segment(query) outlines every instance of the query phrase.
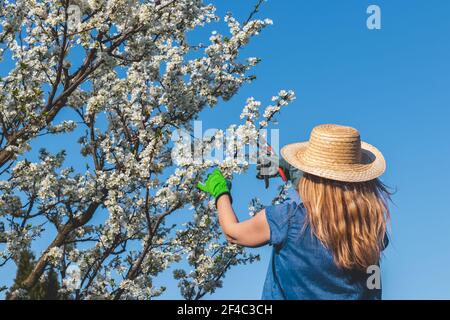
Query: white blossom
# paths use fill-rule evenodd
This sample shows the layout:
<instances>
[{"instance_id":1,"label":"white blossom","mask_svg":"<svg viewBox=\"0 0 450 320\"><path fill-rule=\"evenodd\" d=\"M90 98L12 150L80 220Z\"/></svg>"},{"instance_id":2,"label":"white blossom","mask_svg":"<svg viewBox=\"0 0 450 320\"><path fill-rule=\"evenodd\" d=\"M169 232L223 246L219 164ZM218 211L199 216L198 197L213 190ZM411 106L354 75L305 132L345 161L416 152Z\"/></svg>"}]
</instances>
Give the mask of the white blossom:
<instances>
[{"instance_id":1,"label":"white blossom","mask_svg":"<svg viewBox=\"0 0 450 320\"><path fill-rule=\"evenodd\" d=\"M220 19L214 6L197 0L162 1L114 0L73 0L67 1L4 1L0 18L1 57L12 60L1 79L0 112L2 122L0 132L0 227L0 265L9 266L36 243L46 247L36 255L37 262L24 283L30 288L43 277L49 265L58 273L62 296L75 299L151 299L165 293L166 287L157 284L160 275L172 267L182 295L190 299L200 298L221 286L223 275L233 266L253 262L259 258L238 246L226 243L219 227L214 200L196 187L212 167L220 167L227 178L243 173L250 166L245 155L236 158L235 153L254 141L259 129L268 126L280 109L296 98L291 91L281 90L260 116L260 101L249 98L242 111L241 122L217 130L213 139L188 140L188 148L177 150L171 140L179 128L189 132L193 122L206 108L227 107L225 102L235 96L243 85L255 80L250 71L261 60L256 57L245 57L240 50L272 23L269 19L251 19L244 24L228 13L224 18L226 30L219 28L199 44L187 36L190 32ZM196 162L190 151L199 149L202 154L221 147L227 137L234 142L226 145L223 159L212 158ZM47 150L50 137L61 152L51 153ZM79 6L82 17L75 17L67 5ZM74 139L78 139L79 151L70 146L70 154L64 151ZM16 291L14 297L21 298L28 294L26 289ZM182 260L188 263L188 268L173 267ZM184 220L186 224L173 223L173 216ZM69 26L68 18L75 18L75 26Z\"/></svg>"}]
</instances>

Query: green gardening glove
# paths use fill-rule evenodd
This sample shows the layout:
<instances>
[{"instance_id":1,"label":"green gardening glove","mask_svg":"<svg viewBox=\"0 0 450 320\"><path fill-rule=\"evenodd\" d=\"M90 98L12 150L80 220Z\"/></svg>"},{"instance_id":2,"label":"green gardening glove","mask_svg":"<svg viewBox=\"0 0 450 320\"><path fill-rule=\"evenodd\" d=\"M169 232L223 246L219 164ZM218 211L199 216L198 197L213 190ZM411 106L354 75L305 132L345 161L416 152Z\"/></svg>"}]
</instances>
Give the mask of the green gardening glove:
<instances>
[{"instance_id":1,"label":"green gardening glove","mask_svg":"<svg viewBox=\"0 0 450 320\"><path fill-rule=\"evenodd\" d=\"M231 188L231 182L225 179L220 171L217 167L212 173L208 175L206 181L203 183L198 183L197 187L201 190L208 193L214 197L217 205L218 198L225 194L229 195L231 201L231 196L230 192Z\"/></svg>"}]
</instances>

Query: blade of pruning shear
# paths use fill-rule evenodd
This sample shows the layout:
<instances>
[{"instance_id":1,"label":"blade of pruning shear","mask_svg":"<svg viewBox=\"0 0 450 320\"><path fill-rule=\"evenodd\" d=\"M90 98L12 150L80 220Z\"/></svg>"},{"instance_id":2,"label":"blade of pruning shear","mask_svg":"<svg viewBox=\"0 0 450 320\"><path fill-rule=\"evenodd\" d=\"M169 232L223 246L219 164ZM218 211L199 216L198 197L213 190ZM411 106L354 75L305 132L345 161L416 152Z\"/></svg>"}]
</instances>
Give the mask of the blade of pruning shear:
<instances>
[{"instance_id":1,"label":"blade of pruning shear","mask_svg":"<svg viewBox=\"0 0 450 320\"><path fill-rule=\"evenodd\" d=\"M266 140L263 136L259 135L259 138L257 142L258 146L258 151L260 152L262 147L264 152L268 155L272 155L271 156L276 155L272 147ZM278 166L278 172L283 181L286 182L287 180L286 174L282 168ZM268 176L264 176L265 188L268 189L269 185L269 178ZM260 145L262 142L262 146Z\"/></svg>"}]
</instances>

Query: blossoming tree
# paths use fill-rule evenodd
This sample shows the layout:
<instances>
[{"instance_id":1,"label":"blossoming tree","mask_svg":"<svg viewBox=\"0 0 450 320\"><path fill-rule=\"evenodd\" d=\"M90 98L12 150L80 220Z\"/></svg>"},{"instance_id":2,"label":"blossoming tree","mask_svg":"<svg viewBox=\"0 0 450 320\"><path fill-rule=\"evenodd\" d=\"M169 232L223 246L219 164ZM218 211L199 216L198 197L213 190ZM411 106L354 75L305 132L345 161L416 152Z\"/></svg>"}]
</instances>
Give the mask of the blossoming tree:
<instances>
[{"instance_id":1,"label":"blossoming tree","mask_svg":"<svg viewBox=\"0 0 450 320\"><path fill-rule=\"evenodd\" d=\"M165 288L156 286L154 279L172 265L176 265L173 275L178 280L181 293L186 299L198 299L220 287L224 275L232 266L253 262L257 257L234 245L227 244L220 234L213 201L196 189L197 182L204 178L210 167L219 165L226 176L242 173L249 166L231 157L218 161L184 161L183 151L174 152L172 136L179 129L190 130L193 121L205 107L215 107L220 100L227 101L245 84L255 79L248 71L260 61L255 57L240 57L240 49L272 21L253 18L262 2L258 2L245 21L239 22L230 13L223 19L229 28L227 34L212 33L206 44L189 42L186 36L189 32L220 19L216 14L214 6L199 0L3 0L0 9L0 55L3 69L9 68L0 81L0 267L12 263L35 242L48 240L29 274L9 296L13 298L26 298L29 291L44 278L49 269L57 271L61 286L61 297L73 299L148 299L162 294ZM295 97L291 91L281 91L261 115L259 102L249 98L239 123L229 128L236 142L231 148L238 148L258 134L258 129L266 127L275 114ZM69 132L81 127L85 133L79 137L80 151L88 164L84 172L65 165L65 150L53 155L42 148L39 161L33 162L27 157L31 142L43 135L70 136ZM189 142L204 151L211 150L224 136L220 129L212 139L197 139ZM167 223L168 217L190 211L191 220L181 225ZM55 123L62 109L72 109L74 118Z\"/></svg>"}]
</instances>

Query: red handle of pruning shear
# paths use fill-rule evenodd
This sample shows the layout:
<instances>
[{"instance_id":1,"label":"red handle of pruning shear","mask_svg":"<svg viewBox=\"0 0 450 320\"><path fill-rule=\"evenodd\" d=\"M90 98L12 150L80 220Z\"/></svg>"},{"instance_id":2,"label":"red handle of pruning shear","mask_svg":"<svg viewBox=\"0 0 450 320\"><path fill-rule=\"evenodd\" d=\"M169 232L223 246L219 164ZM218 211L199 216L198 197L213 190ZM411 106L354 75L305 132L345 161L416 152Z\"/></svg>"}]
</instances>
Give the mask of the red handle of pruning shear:
<instances>
[{"instance_id":1,"label":"red handle of pruning shear","mask_svg":"<svg viewBox=\"0 0 450 320\"><path fill-rule=\"evenodd\" d=\"M278 170L279 173L283 181L286 182L287 180L286 174L285 173L283 169L279 167Z\"/></svg>"},{"instance_id":2,"label":"red handle of pruning shear","mask_svg":"<svg viewBox=\"0 0 450 320\"><path fill-rule=\"evenodd\" d=\"M286 174L285 174L284 170L280 167L278 167L278 172L283 181L286 182L287 180ZM269 178L266 176L264 180L265 180L265 184L266 188L267 189L269 185ZM271 146L267 144L267 147L268 151L272 154L274 154L274 152Z\"/></svg>"}]
</instances>

